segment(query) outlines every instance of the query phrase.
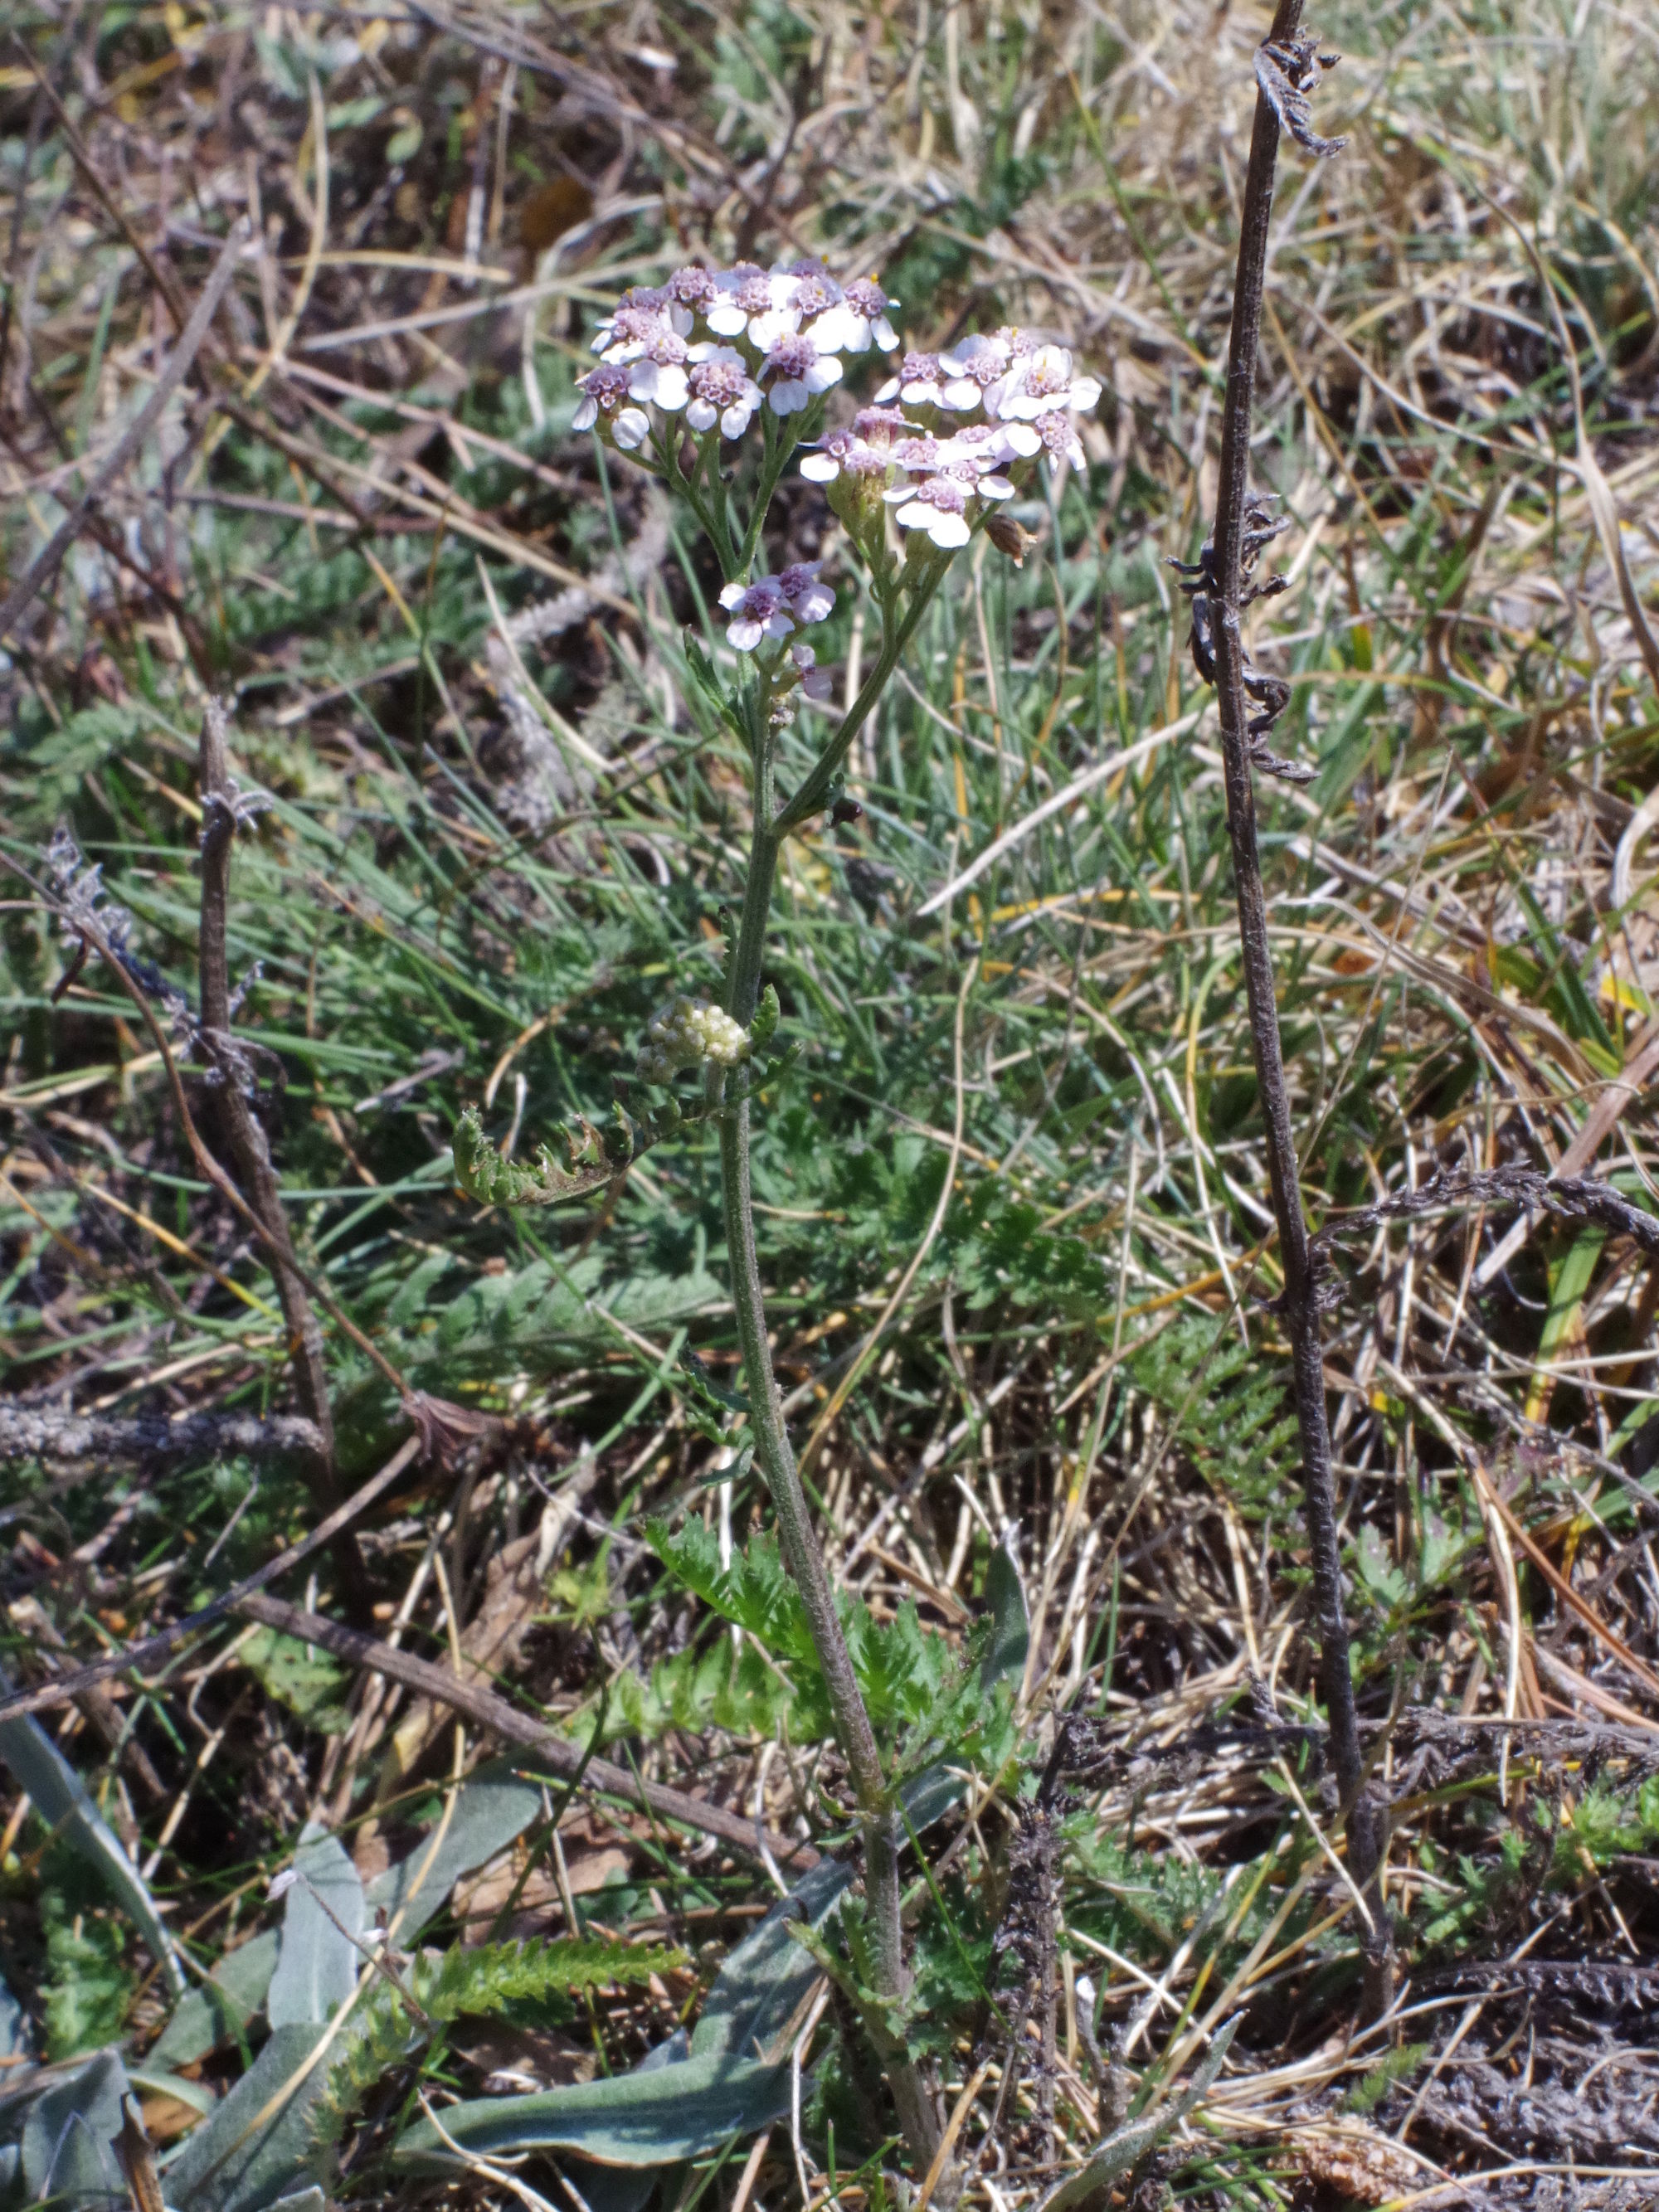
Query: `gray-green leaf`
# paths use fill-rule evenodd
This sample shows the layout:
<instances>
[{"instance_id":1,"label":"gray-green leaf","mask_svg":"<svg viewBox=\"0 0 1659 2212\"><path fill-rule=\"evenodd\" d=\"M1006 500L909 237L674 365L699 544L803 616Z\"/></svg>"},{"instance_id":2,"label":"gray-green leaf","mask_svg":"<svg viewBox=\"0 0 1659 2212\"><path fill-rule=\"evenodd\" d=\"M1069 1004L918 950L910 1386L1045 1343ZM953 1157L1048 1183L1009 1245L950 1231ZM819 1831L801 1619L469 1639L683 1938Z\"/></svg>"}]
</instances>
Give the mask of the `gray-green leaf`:
<instances>
[{"instance_id":1,"label":"gray-green leaf","mask_svg":"<svg viewBox=\"0 0 1659 2212\"><path fill-rule=\"evenodd\" d=\"M74 2075L53 2083L33 2105L23 2124L21 2161L22 2178L31 2203L52 2197L78 2206L125 2205L128 2198L125 2181L110 2142L122 2130L122 2100L129 2087L126 2075L116 2052L100 2051Z\"/></svg>"},{"instance_id":2,"label":"gray-green leaf","mask_svg":"<svg viewBox=\"0 0 1659 2212\"><path fill-rule=\"evenodd\" d=\"M288 1892L279 1956L266 1999L267 2015L271 2027L324 2022L352 1992L362 1960L353 1939L361 1936L366 1918L362 1886L349 1858L334 1836L313 1823L302 1833L294 1864L295 1881Z\"/></svg>"},{"instance_id":3,"label":"gray-green leaf","mask_svg":"<svg viewBox=\"0 0 1659 2212\"><path fill-rule=\"evenodd\" d=\"M182 1990L185 1981L171 1938L145 1883L97 1809L80 1778L32 1717L0 1723L0 1756L42 1819L68 1841L97 1871L126 1911L175 1990Z\"/></svg>"},{"instance_id":4,"label":"gray-green leaf","mask_svg":"<svg viewBox=\"0 0 1659 2212\"><path fill-rule=\"evenodd\" d=\"M366 1892L368 1906L397 1919L396 1942L402 1949L438 1913L459 1876L483 1865L513 1842L540 1812L544 1801L541 1785L523 1780L504 1759L477 1771L460 1790L435 1855L428 1835L396 1866L373 1879Z\"/></svg>"},{"instance_id":5,"label":"gray-green leaf","mask_svg":"<svg viewBox=\"0 0 1659 2212\"><path fill-rule=\"evenodd\" d=\"M473 2100L447 2108L440 2115L444 2132L465 2152L494 2158L533 2149L564 2149L610 2166L653 2166L704 2154L731 2138L769 2125L790 2107L789 2067L705 2052L683 2063L524 2096ZM456 2160L429 2119L408 2130L393 2153L396 2163L424 2173L447 2172Z\"/></svg>"},{"instance_id":6,"label":"gray-green leaf","mask_svg":"<svg viewBox=\"0 0 1659 2212\"><path fill-rule=\"evenodd\" d=\"M261 2119L264 2109L313 2056L327 2031L314 2021L276 2027L250 2069L206 2123L188 2137L179 2154L166 2168L162 2190L167 2204L180 2212L266 2212L280 2197L304 2182L312 2147L311 2112L326 2081L326 2062L314 2065L278 2107Z\"/></svg>"}]
</instances>

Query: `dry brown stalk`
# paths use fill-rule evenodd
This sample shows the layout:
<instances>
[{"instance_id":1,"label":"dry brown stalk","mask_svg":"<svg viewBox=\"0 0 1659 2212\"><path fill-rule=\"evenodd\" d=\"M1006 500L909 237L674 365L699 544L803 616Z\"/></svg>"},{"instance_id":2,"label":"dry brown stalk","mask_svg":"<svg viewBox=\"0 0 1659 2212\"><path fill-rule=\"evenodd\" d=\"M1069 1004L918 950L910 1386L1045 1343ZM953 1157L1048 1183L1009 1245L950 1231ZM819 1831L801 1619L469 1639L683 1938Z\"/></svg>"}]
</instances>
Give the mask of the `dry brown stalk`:
<instances>
[{"instance_id":1,"label":"dry brown stalk","mask_svg":"<svg viewBox=\"0 0 1659 2212\"><path fill-rule=\"evenodd\" d=\"M532 1716L522 1713L494 1692L378 1638L262 1594L239 1597L236 1606L246 1617L327 1650L353 1665L371 1669L463 1716L501 1739L526 1747L551 1771L720 1839L754 1859L769 1856L805 1872L821 1856L809 1844L765 1829L760 1823L671 1787L646 1781L607 1759L590 1755Z\"/></svg>"},{"instance_id":2,"label":"dry brown stalk","mask_svg":"<svg viewBox=\"0 0 1659 2212\"><path fill-rule=\"evenodd\" d=\"M308 1482L319 1511L330 1514L339 1503L332 1417L321 1325L296 1263L281 1191L264 1131L253 1110L246 1063L234 1038L227 951L230 858L239 820L237 791L228 766L228 713L221 702L210 700L202 723L199 779L204 806L199 957L200 1041L217 1077L217 1109L237 1172L266 1233L289 1339L296 1390L305 1415L318 1433L318 1449L307 1459ZM331 1541L332 1555L351 1610L361 1613L368 1607L368 1576L354 1533L342 1528Z\"/></svg>"},{"instance_id":3,"label":"dry brown stalk","mask_svg":"<svg viewBox=\"0 0 1659 2212\"><path fill-rule=\"evenodd\" d=\"M1317 1275L1304 1215L1280 1035L1255 810L1248 663L1242 636L1242 566L1249 504L1249 446L1280 119L1316 153L1334 149L1307 131L1305 100L1287 99L1279 58L1294 49L1301 23L1303 0L1279 0L1267 40L1258 54L1259 88L1243 200L1224 415L1210 606L1236 896L1254 1054L1266 1131L1266 1152L1285 1279L1279 1310L1291 1347L1306 1516L1313 1558L1315 1610L1334 1770L1349 1826L1351 1868L1370 1905L1376 1932L1368 1955L1370 2003L1382 2010L1392 1979L1387 1916L1378 1879L1386 1839L1386 1812L1369 1800L1350 1666L1321 1340Z\"/></svg>"}]
</instances>

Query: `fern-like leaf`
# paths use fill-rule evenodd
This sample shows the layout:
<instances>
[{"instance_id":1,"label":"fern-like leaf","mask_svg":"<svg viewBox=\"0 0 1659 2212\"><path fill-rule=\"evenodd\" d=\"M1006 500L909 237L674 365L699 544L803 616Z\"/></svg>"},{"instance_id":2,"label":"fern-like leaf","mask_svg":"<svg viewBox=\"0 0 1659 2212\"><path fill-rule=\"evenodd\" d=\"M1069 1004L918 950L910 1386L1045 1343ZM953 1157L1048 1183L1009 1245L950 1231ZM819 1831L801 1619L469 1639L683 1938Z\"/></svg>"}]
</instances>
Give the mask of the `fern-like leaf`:
<instances>
[{"instance_id":1,"label":"fern-like leaf","mask_svg":"<svg viewBox=\"0 0 1659 2212\"><path fill-rule=\"evenodd\" d=\"M1233 1337L1217 1346L1214 1322L1193 1316L1163 1331L1130 1360L1130 1373L1138 1389L1175 1424L1177 1440L1199 1473L1249 1510L1266 1513L1293 1495L1296 1425L1280 1368L1261 1366L1252 1352Z\"/></svg>"},{"instance_id":2,"label":"fern-like leaf","mask_svg":"<svg viewBox=\"0 0 1659 2212\"><path fill-rule=\"evenodd\" d=\"M485 1205L511 1207L561 1203L609 1185L649 1148L723 1112L726 1102L697 1099L683 1104L671 1091L656 1108L635 1118L614 1103L610 1122L600 1125L581 1117L560 1125L528 1164L505 1159L487 1138L476 1108L462 1113L452 1143L456 1184L462 1193ZM796 1065L799 1050L793 1047L770 1060L751 1061L740 1085L728 1083L732 1094L752 1097ZM779 1009L775 994L769 987L749 1032L757 1045L769 1042L777 1028Z\"/></svg>"},{"instance_id":3,"label":"fern-like leaf","mask_svg":"<svg viewBox=\"0 0 1659 2212\"><path fill-rule=\"evenodd\" d=\"M605 1942L569 1940L463 1947L412 1960L401 1977L416 2010L400 1991L380 1979L356 2010L332 2063L313 2117L313 2155L319 2163L332 2151L356 2110L391 2069L409 2062L436 2033L459 2019L495 2017L551 1996L641 1982L685 1963L681 1952Z\"/></svg>"}]
</instances>

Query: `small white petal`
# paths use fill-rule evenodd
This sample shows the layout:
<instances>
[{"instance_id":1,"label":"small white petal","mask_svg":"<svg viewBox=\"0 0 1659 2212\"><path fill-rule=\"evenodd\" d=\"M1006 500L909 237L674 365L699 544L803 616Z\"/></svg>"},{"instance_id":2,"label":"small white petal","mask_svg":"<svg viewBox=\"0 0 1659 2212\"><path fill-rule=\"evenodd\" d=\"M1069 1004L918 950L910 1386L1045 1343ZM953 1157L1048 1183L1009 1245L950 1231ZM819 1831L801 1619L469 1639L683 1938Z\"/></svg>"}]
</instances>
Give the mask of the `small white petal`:
<instances>
[{"instance_id":1,"label":"small white petal","mask_svg":"<svg viewBox=\"0 0 1659 2212\"><path fill-rule=\"evenodd\" d=\"M1071 407L1077 411L1085 413L1091 412L1099 401L1103 387L1097 379L1085 376L1073 382L1068 398Z\"/></svg>"},{"instance_id":2,"label":"small white petal","mask_svg":"<svg viewBox=\"0 0 1659 2212\"><path fill-rule=\"evenodd\" d=\"M591 397L584 397L579 405L572 422L572 429L578 431L591 428L597 420L599 410L596 403Z\"/></svg>"},{"instance_id":3,"label":"small white petal","mask_svg":"<svg viewBox=\"0 0 1659 2212\"><path fill-rule=\"evenodd\" d=\"M936 515L927 533L933 543L944 549L955 549L968 544L971 534L969 525L964 518L952 514Z\"/></svg>"},{"instance_id":4,"label":"small white petal","mask_svg":"<svg viewBox=\"0 0 1659 2212\"><path fill-rule=\"evenodd\" d=\"M814 452L806 455L801 461L799 470L801 476L811 481L823 483L832 481L839 475L841 465L831 454Z\"/></svg>"},{"instance_id":5,"label":"small white petal","mask_svg":"<svg viewBox=\"0 0 1659 2212\"><path fill-rule=\"evenodd\" d=\"M749 318L744 310L732 302L723 302L711 308L706 318L708 328L720 337L736 337L743 335L748 326Z\"/></svg>"},{"instance_id":6,"label":"small white petal","mask_svg":"<svg viewBox=\"0 0 1659 2212\"><path fill-rule=\"evenodd\" d=\"M726 633L727 641L736 649L744 652L751 651L759 642L763 633L763 627L759 623L745 618L738 618L730 624Z\"/></svg>"},{"instance_id":7,"label":"small white petal","mask_svg":"<svg viewBox=\"0 0 1659 2212\"><path fill-rule=\"evenodd\" d=\"M811 396L806 382L798 380L786 380L772 386L768 394L769 404L775 415L784 416L802 410L807 405Z\"/></svg>"},{"instance_id":8,"label":"small white petal","mask_svg":"<svg viewBox=\"0 0 1659 2212\"><path fill-rule=\"evenodd\" d=\"M833 355L824 355L808 370L805 381L806 390L814 394L823 392L841 380L842 374L842 364Z\"/></svg>"},{"instance_id":9,"label":"small white petal","mask_svg":"<svg viewBox=\"0 0 1659 2212\"><path fill-rule=\"evenodd\" d=\"M686 419L690 427L699 433L703 433L712 428L717 418L716 409L704 399L693 399L686 408Z\"/></svg>"},{"instance_id":10,"label":"small white petal","mask_svg":"<svg viewBox=\"0 0 1659 2212\"><path fill-rule=\"evenodd\" d=\"M901 389L900 380L896 377L890 379L877 390L873 397L873 404L878 406L884 405L899 395Z\"/></svg>"},{"instance_id":11,"label":"small white petal","mask_svg":"<svg viewBox=\"0 0 1659 2212\"><path fill-rule=\"evenodd\" d=\"M617 447L624 450L634 450L643 444L649 434L649 422L643 411L634 408L623 408L617 415L614 428L614 437Z\"/></svg>"},{"instance_id":12,"label":"small white petal","mask_svg":"<svg viewBox=\"0 0 1659 2212\"><path fill-rule=\"evenodd\" d=\"M736 607L744 597L748 587L741 582L732 581L724 586L720 595L720 604L724 607L729 609Z\"/></svg>"}]
</instances>

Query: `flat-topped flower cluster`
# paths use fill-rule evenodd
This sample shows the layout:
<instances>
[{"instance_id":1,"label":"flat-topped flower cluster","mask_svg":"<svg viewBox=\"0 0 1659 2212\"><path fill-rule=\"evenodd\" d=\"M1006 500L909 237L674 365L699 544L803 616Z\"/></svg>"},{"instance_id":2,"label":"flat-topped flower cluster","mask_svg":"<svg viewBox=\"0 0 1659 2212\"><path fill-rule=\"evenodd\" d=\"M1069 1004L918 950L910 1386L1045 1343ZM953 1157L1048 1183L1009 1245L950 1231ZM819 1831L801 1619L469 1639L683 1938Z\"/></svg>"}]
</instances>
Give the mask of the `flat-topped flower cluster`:
<instances>
[{"instance_id":1,"label":"flat-topped flower cluster","mask_svg":"<svg viewBox=\"0 0 1659 2212\"><path fill-rule=\"evenodd\" d=\"M874 496L896 507L900 527L922 532L939 549L953 550L969 542L975 521L988 505L1010 498L1016 488L1006 472L1015 464L1043 457L1059 477L1085 460L1074 416L1092 410L1102 392L1097 379L1076 374L1070 351L1012 326L968 339L949 354L911 352L848 428L831 433L800 463L803 476L828 484L846 477L837 505L842 510Z\"/></svg>"},{"instance_id":2,"label":"flat-topped flower cluster","mask_svg":"<svg viewBox=\"0 0 1659 2212\"><path fill-rule=\"evenodd\" d=\"M1039 459L1060 478L1085 462L1076 418L1096 407L1102 386L1076 369L1070 351L1016 326L969 337L946 353L908 352L849 426L812 437L823 410L799 420L844 376L844 359L899 351L889 312L897 305L873 277L841 284L821 261L805 258L765 269L747 261L722 270L687 264L659 286L630 289L599 325L592 342L600 363L581 378L574 428L593 428L607 443L642 454L686 495L713 533L729 513L718 447L741 440L758 414L767 420L765 499L805 432L801 475L825 487L861 558L880 569L886 512L944 555L966 545L981 524L1017 559L1024 535L1008 518L993 519ZM737 532L726 532L726 641L744 653L781 644L830 614L836 600L812 562L754 580L746 572L758 538L758 518L737 552ZM809 698L826 696L830 684L799 638L777 664ZM697 440L696 466L678 459L685 432ZM708 507L698 504L706 472Z\"/></svg>"},{"instance_id":3,"label":"flat-topped flower cluster","mask_svg":"<svg viewBox=\"0 0 1659 2212\"><path fill-rule=\"evenodd\" d=\"M652 434L651 408L678 416L700 437L716 429L726 441L740 439L763 405L780 418L799 412L842 379L843 356L896 351L898 341L887 316L894 303L872 278L840 284L820 261L805 258L767 270L747 261L720 270L692 264L678 269L661 287L632 289L599 326L592 343L601 364L578 381L582 396L573 427L594 428L623 450L638 450Z\"/></svg>"}]
</instances>

